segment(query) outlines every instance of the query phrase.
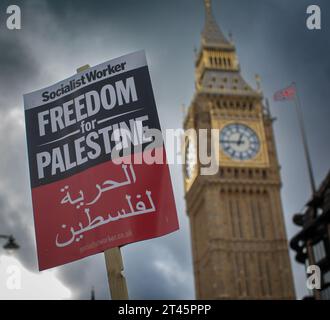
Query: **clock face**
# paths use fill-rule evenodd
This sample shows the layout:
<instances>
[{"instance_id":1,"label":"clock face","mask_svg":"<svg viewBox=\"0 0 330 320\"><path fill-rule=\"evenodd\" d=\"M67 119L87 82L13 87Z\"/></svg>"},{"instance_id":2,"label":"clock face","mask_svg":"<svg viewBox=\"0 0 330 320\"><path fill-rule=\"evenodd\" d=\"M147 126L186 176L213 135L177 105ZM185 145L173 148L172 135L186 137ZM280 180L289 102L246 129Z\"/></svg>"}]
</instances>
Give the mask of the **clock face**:
<instances>
[{"instance_id":1,"label":"clock face","mask_svg":"<svg viewBox=\"0 0 330 320\"><path fill-rule=\"evenodd\" d=\"M234 124L230 124L224 127L220 133L220 145L225 154L231 158L235 160L241 160L241 161L254 159L258 153L260 149L260 141L255 131L246 125L237 123L238 124Z\"/></svg>"},{"instance_id":2,"label":"clock face","mask_svg":"<svg viewBox=\"0 0 330 320\"><path fill-rule=\"evenodd\" d=\"M196 149L195 144L189 139L188 138L185 153L185 173L187 178L190 179L192 178L197 162Z\"/></svg>"}]
</instances>

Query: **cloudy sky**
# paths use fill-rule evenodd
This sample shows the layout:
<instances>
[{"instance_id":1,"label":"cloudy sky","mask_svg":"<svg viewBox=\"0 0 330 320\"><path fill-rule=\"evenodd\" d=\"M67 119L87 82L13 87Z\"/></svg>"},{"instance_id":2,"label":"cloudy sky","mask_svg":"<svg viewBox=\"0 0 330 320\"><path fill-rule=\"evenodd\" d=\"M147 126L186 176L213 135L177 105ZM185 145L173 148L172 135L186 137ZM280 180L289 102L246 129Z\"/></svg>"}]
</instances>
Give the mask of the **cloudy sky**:
<instances>
[{"instance_id":1,"label":"cloudy sky","mask_svg":"<svg viewBox=\"0 0 330 320\"><path fill-rule=\"evenodd\" d=\"M94 285L97 299L109 297L104 258L101 254L42 273L38 273L29 182L22 95L49 85L74 74L77 67L87 64L94 65L133 51L144 49L147 54L158 109L163 129L182 127L181 104L189 105L194 91L194 48L199 46L200 34L204 21L203 0L120 0L103 1L43 0L14 1L22 8L22 31L8 31L5 26L6 9L13 1L1 0L0 7L0 233L13 233L22 247L16 258L5 256L0 252L0 264L16 263L24 269L25 285L19 297L42 297L45 282L56 289L57 295L50 298L90 298L90 288ZM255 87L254 74L260 74L264 95L270 98L275 91L295 81L299 88L317 185L328 172L330 161L329 107L330 95L330 38L329 27L330 3L326 0L291 0L289 6L287 0L214 0L214 13L225 34L231 31L237 48L243 75ZM130 297L134 299L156 298L173 299L180 298L185 299L194 298L190 240L188 224L183 197L183 185L180 167L172 165L171 169L181 230L165 237L126 246L122 250ZM288 238L297 231L291 220L292 214L300 210L310 195L310 190L296 116L291 103L271 104L271 111L277 119L274 125L283 182L282 192ZM306 7L311 4L319 4L322 11L322 31L309 31L306 27ZM298 298L305 294L304 284L305 280L303 268L295 263L291 252ZM34 287L28 283L41 283Z\"/></svg>"}]
</instances>

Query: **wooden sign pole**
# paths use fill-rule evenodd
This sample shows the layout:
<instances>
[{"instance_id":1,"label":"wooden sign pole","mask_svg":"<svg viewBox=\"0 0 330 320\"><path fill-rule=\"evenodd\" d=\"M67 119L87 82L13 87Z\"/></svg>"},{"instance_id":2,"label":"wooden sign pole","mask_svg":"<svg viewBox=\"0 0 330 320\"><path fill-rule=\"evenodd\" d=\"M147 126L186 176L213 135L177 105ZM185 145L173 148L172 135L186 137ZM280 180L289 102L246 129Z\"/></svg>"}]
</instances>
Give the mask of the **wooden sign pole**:
<instances>
[{"instance_id":1,"label":"wooden sign pole","mask_svg":"<svg viewBox=\"0 0 330 320\"><path fill-rule=\"evenodd\" d=\"M121 252L119 247L114 247L116 248L109 249L104 252L107 270L109 284L112 300L128 300L128 292L125 278L122 272L124 269Z\"/></svg>"},{"instance_id":2,"label":"wooden sign pole","mask_svg":"<svg viewBox=\"0 0 330 320\"><path fill-rule=\"evenodd\" d=\"M112 300L128 300L128 292L125 278L123 274L124 267L121 252L119 247L114 248L104 251L108 280ZM87 70L91 66L85 65L77 69L77 73Z\"/></svg>"}]
</instances>

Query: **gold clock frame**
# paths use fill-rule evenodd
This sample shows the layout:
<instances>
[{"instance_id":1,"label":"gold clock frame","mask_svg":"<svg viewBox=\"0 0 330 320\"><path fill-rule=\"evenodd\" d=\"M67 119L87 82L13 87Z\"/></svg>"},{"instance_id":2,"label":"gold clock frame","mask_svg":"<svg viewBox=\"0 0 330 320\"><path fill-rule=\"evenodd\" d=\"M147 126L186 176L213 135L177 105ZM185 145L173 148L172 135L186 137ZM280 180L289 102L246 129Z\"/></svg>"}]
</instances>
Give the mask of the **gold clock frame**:
<instances>
[{"instance_id":1,"label":"gold clock frame","mask_svg":"<svg viewBox=\"0 0 330 320\"><path fill-rule=\"evenodd\" d=\"M221 119L212 119L212 128L219 128L219 136L223 128L231 124L240 124L245 125L252 129L257 135L260 141L260 149L258 153L254 158L247 160L236 160L227 155L220 146L219 150L219 160L220 166L237 167L269 167L269 158L268 154L266 138L264 129L263 122L257 119L255 120L251 119L247 120L237 119L227 120ZM215 142L219 143L219 139Z\"/></svg>"}]
</instances>

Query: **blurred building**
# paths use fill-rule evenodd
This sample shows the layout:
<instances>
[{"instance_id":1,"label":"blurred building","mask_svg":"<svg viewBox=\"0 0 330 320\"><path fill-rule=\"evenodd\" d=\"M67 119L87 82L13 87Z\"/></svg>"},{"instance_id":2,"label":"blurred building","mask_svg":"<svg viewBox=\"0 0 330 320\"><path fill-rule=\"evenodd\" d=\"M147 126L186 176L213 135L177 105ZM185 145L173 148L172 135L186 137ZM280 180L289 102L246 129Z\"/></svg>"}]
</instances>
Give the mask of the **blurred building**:
<instances>
[{"instance_id":1,"label":"blurred building","mask_svg":"<svg viewBox=\"0 0 330 320\"><path fill-rule=\"evenodd\" d=\"M219 145L220 168L216 175L201 175L202 164L198 158L199 142L186 136L184 177L186 204L190 222L196 294L198 299L294 299L295 296L280 194L281 181L272 125L273 121L259 88L253 89L241 76L239 62L233 42L225 37L214 18L210 0L205 0L206 19L201 38L201 46L196 56L195 68L196 80L196 91L189 108L184 123L185 130L194 129L198 132L202 129L218 129L220 133L215 142ZM208 149L212 148L209 134Z\"/></svg>"},{"instance_id":2,"label":"blurred building","mask_svg":"<svg viewBox=\"0 0 330 320\"><path fill-rule=\"evenodd\" d=\"M310 265L316 265L320 267L321 273L321 290L313 290L313 299L330 300L330 224L330 171L327 176L314 196L306 205L304 212L295 214L293 219L294 223L302 228L292 239L290 243L291 248L296 251L296 260L300 263L305 264L306 268Z\"/></svg>"}]
</instances>

